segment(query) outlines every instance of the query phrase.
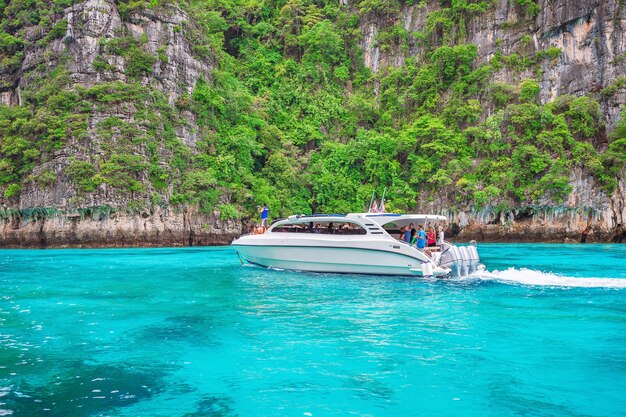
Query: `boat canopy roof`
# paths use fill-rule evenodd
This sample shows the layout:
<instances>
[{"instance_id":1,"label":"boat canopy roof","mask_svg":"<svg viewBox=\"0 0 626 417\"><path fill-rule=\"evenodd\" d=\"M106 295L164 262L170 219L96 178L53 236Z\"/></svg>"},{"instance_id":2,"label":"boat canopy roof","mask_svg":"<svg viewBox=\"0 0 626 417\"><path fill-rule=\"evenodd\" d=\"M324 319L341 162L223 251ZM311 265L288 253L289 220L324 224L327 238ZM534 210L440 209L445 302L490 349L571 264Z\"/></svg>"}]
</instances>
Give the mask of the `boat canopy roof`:
<instances>
[{"instance_id":1,"label":"boat canopy roof","mask_svg":"<svg viewBox=\"0 0 626 417\"><path fill-rule=\"evenodd\" d=\"M371 221L382 227L383 226L392 223L399 227L405 226L412 223L416 224L425 224L429 222L433 223L448 220L445 216L430 214L405 214L383 213L351 213L349 214L326 214L304 215L293 215L288 217L289 223L301 223L327 221L333 222L342 221L348 221L352 220L361 223Z\"/></svg>"},{"instance_id":2,"label":"boat canopy roof","mask_svg":"<svg viewBox=\"0 0 626 417\"><path fill-rule=\"evenodd\" d=\"M429 222L433 223L447 220L446 216L430 214L404 214L382 213L365 213L360 216L373 221L379 225L382 226L392 223L398 227L406 226L412 223L416 225L421 224L425 224Z\"/></svg>"}]
</instances>

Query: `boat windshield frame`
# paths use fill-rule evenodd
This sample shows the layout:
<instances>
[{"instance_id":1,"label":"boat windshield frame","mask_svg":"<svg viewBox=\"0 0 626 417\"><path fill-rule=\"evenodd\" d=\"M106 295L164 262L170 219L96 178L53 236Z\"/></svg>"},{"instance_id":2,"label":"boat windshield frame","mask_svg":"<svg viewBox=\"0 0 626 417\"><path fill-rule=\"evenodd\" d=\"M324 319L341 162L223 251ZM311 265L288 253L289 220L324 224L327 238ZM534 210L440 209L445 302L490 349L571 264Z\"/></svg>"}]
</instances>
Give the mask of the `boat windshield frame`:
<instances>
[{"instance_id":1,"label":"boat windshield frame","mask_svg":"<svg viewBox=\"0 0 626 417\"><path fill-rule=\"evenodd\" d=\"M404 226L407 226L412 223L415 225L423 225L430 223L447 222L447 216L429 214L403 214L381 213L369 213L364 216L378 225L383 228L387 225L392 224L400 228Z\"/></svg>"}]
</instances>

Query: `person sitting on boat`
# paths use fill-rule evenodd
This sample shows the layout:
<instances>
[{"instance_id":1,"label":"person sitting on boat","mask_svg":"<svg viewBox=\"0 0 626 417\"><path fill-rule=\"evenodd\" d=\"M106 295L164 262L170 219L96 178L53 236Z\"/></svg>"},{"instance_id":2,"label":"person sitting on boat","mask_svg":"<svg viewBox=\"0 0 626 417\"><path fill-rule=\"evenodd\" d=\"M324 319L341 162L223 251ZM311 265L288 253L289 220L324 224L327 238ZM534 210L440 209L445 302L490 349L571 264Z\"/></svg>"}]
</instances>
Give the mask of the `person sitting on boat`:
<instances>
[{"instance_id":1,"label":"person sitting on boat","mask_svg":"<svg viewBox=\"0 0 626 417\"><path fill-rule=\"evenodd\" d=\"M407 229L407 226L403 226L400 228L399 235L397 238L397 240L404 241L405 239L405 233Z\"/></svg>"},{"instance_id":2,"label":"person sitting on boat","mask_svg":"<svg viewBox=\"0 0 626 417\"><path fill-rule=\"evenodd\" d=\"M418 249L422 250L425 248L426 244L426 235L423 229L423 225L418 225L417 235L417 239L416 243Z\"/></svg>"},{"instance_id":3,"label":"person sitting on boat","mask_svg":"<svg viewBox=\"0 0 626 417\"><path fill-rule=\"evenodd\" d=\"M269 208L267 207L267 203L264 203L263 207L259 207L258 210L261 215L261 226L265 227L266 229L269 225L268 224L268 220Z\"/></svg>"},{"instance_id":4,"label":"person sitting on boat","mask_svg":"<svg viewBox=\"0 0 626 417\"><path fill-rule=\"evenodd\" d=\"M427 246L430 247L434 247L436 244L436 234L434 229L430 223L428 225L428 229L426 233L427 241Z\"/></svg>"},{"instance_id":5,"label":"person sitting on boat","mask_svg":"<svg viewBox=\"0 0 626 417\"><path fill-rule=\"evenodd\" d=\"M411 240L411 232L413 229L413 224L412 222L406 230L405 228L404 236L404 240L405 242L410 244Z\"/></svg>"}]
</instances>

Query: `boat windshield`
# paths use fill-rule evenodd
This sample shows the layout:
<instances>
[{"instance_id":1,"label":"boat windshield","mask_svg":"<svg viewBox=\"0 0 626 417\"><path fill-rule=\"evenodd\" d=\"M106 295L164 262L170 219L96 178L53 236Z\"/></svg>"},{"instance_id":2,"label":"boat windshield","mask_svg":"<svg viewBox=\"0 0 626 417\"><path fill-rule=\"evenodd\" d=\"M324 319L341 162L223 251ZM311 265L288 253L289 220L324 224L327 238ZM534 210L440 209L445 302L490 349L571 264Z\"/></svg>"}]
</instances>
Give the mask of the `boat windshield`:
<instances>
[{"instance_id":1,"label":"boat windshield","mask_svg":"<svg viewBox=\"0 0 626 417\"><path fill-rule=\"evenodd\" d=\"M416 227L421 224L425 229L429 229L430 227L434 227L444 221L446 217L433 215L432 216L424 215L418 216L404 216L393 219L391 218L385 222L386 219L377 219L380 225L386 232L392 236L399 236L403 227Z\"/></svg>"},{"instance_id":2,"label":"boat windshield","mask_svg":"<svg viewBox=\"0 0 626 417\"><path fill-rule=\"evenodd\" d=\"M368 233L364 228L357 224L349 222L338 222L318 221L320 222L298 223L292 223L280 224L273 227L269 232L276 233L307 233L324 234L347 235L364 235Z\"/></svg>"},{"instance_id":3,"label":"boat windshield","mask_svg":"<svg viewBox=\"0 0 626 417\"><path fill-rule=\"evenodd\" d=\"M406 226L413 224L414 226L421 225L425 226L429 224L432 225L442 222L446 220L446 218L442 216L404 216L400 218L392 219L394 218L384 219L375 219L376 222L387 231L394 230L399 230L401 227Z\"/></svg>"}]
</instances>

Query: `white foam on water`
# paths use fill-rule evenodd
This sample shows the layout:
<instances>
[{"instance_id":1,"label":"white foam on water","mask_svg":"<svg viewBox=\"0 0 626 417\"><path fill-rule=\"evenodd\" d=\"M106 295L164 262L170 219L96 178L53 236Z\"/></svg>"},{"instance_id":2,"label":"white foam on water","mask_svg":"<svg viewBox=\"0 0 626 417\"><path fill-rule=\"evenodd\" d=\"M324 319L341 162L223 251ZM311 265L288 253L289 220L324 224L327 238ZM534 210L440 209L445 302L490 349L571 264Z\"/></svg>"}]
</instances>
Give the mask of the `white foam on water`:
<instances>
[{"instance_id":1,"label":"white foam on water","mask_svg":"<svg viewBox=\"0 0 626 417\"><path fill-rule=\"evenodd\" d=\"M286 270L281 268L275 267L270 267L272 266L268 267L267 268L267 269L277 271L284 271Z\"/></svg>"},{"instance_id":2,"label":"white foam on water","mask_svg":"<svg viewBox=\"0 0 626 417\"><path fill-rule=\"evenodd\" d=\"M614 278L598 278L576 277L563 276L552 273L524 268L509 268L502 271L494 270L493 272L487 271L477 272L467 277L481 280L494 281L510 284L517 284L539 286L562 287L610 288L626 288L626 279Z\"/></svg>"}]
</instances>

